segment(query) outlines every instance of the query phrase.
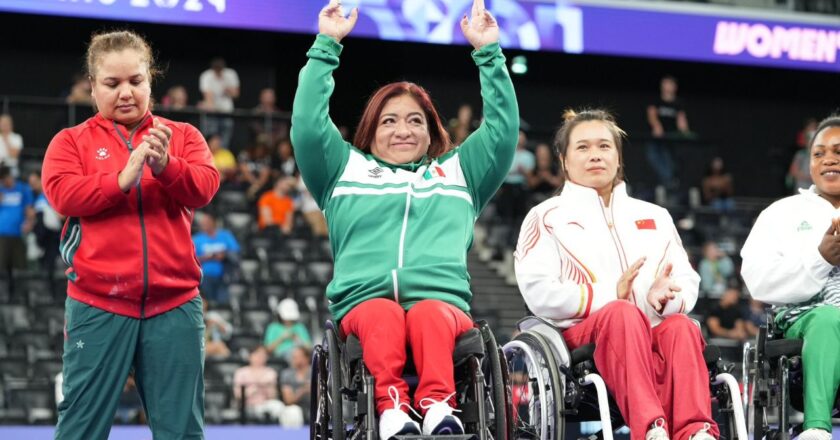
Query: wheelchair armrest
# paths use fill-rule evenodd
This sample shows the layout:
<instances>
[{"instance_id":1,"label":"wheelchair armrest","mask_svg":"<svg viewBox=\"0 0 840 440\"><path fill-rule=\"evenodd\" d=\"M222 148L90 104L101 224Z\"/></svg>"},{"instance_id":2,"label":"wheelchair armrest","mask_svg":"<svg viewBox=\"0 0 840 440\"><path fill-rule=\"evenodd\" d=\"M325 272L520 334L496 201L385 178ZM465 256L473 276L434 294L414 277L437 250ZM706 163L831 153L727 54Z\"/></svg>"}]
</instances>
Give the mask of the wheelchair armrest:
<instances>
[{"instance_id":1,"label":"wheelchair armrest","mask_svg":"<svg viewBox=\"0 0 840 440\"><path fill-rule=\"evenodd\" d=\"M703 353L703 357L705 362L707 366L715 364L721 357L721 352L719 347L715 345L706 345Z\"/></svg>"},{"instance_id":2,"label":"wheelchair armrest","mask_svg":"<svg viewBox=\"0 0 840 440\"><path fill-rule=\"evenodd\" d=\"M579 347L575 349L570 353L571 359L571 365L576 365L586 361L594 360L595 343L591 344L587 344Z\"/></svg>"},{"instance_id":3,"label":"wheelchair armrest","mask_svg":"<svg viewBox=\"0 0 840 440\"><path fill-rule=\"evenodd\" d=\"M800 355L802 350L803 342L801 339L776 339L772 340L767 340L765 347L765 355L767 359L776 359L783 355L789 357Z\"/></svg>"}]
</instances>

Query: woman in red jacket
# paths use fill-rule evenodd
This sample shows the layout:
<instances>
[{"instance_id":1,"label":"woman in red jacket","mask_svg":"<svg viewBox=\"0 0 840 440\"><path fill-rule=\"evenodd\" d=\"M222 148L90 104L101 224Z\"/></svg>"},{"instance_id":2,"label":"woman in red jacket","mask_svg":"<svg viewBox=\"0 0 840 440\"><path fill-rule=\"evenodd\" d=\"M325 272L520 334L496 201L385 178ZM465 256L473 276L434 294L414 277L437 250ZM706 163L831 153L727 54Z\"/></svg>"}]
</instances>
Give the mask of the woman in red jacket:
<instances>
[{"instance_id":1,"label":"woman in red jacket","mask_svg":"<svg viewBox=\"0 0 840 440\"><path fill-rule=\"evenodd\" d=\"M219 176L204 138L195 127L153 116L150 112L151 83L156 72L150 46L135 33L122 31L94 35L87 49L87 67L97 114L83 123L59 132L50 144L43 165L44 192L53 207L66 217L59 252L69 266L63 362L64 400L60 405L56 439L106 439L124 382L132 369L154 438L203 439L203 319L198 287L201 274L189 233L194 210L208 204L218 188Z\"/></svg>"}]
</instances>

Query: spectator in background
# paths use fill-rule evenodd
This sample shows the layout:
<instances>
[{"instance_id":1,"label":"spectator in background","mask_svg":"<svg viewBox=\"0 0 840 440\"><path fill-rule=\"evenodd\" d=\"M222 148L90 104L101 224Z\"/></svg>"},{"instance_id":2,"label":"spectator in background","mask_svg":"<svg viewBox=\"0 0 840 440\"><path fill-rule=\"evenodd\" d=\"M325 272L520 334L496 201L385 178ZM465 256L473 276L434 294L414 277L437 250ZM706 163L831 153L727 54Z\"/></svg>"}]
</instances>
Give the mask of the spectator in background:
<instances>
[{"instance_id":1,"label":"spectator in background","mask_svg":"<svg viewBox=\"0 0 840 440\"><path fill-rule=\"evenodd\" d=\"M302 346L298 346L293 349L290 359L290 366L281 372L281 388L283 403L289 408L293 406L308 409L310 406L311 392L310 384L311 372L311 353L308 347ZM308 411L305 412L301 410L301 413L308 415Z\"/></svg>"},{"instance_id":2,"label":"spectator in background","mask_svg":"<svg viewBox=\"0 0 840 440\"><path fill-rule=\"evenodd\" d=\"M658 177L658 184L671 189L675 188L678 184L674 180L674 165L669 142L683 137L690 136L688 121L682 100L677 97L678 84L676 78L669 76L664 76L660 82L660 93L659 98L647 106L647 119L651 129L651 133L654 140L648 142L646 146L646 155L649 163Z\"/></svg>"},{"instance_id":3,"label":"spectator in background","mask_svg":"<svg viewBox=\"0 0 840 440\"><path fill-rule=\"evenodd\" d=\"M302 178L298 175L297 182L297 189L299 200L298 206L300 211L310 228L312 235L318 237L328 237L328 229L324 215L306 186Z\"/></svg>"},{"instance_id":4,"label":"spectator in background","mask_svg":"<svg viewBox=\"0 0 840 440\"><path fill-rule=\"evenodd\" d=\"M471 106L465 103L460 106L456 118L449 121L449 130L453 145L460 145L477 127L476 121L473 118L473 110Z\"/></svg>"},{"instance_id":5,"label":"spectator in background","mask_svg":"<svg viewBox=\"0 0 840 440\"><path fill-rule=\"evenodd\" d=\"M207 139L208 145L213 156L213 163L219 172L221 185L230 185L237 183L237 174L239 170L237 166L236 158L230 150L224 147L221 136L217 134L212 134Z\"/></svg>"},{"instance_id":6,"label":"spectator in background","mask_svg":"<svg viewBox=\"0 0 840 440\"><path fill-rule=\"evenodd\" d=\"M710 336L715 337L729 339L742 342L746 341L750 336L747 330L747 324L744 318L744 314L740 304L740 288L733 286L726 289L724 293L720 298L718 303L712 308L706 320Z\"/></svg>"},{"instance_id":7,"label":"spectator in background","mask_svg":"<svg viewBox=\"0 0 840 440\"><path fill-rule=\"evenodd\" d=\"M730 257L723 252L716 243L712 241L708 241L703 246L703 257L698 266L698 271L701 277L700 286L701 291L710 297L719 297L723 294L727 287L728 280L734 275L734 265Z\"/></svg>"},{"instance_id":8,"label":"spectator in background","mask_svg":"<svg viewBox=\"0 0 840 440\"><path fill-rule=\"evenodd\" d=\"M254 200L267 189L271 183L271 160L264 136L262 136L253 147L246 150L241 153L238 160L241 180L246 186L246 194L249 200Z\"/></svg>"},{"instance_id":9,"label":"spectator in background","mask_svg":"<svg viewBox=\"0 0 840 440\"><path fill-rule=\"evenodd\" d=\"M798 194L799 189L808 189L813 183L810 174L810 156L807 148L814 134L817 127L817 122L815 118L808 118L805 122L803 128L797 133L796 144L797 150L794 154L788 172L786 180L787 186L791 189L794 194Z\"/></svg>"},{"instance_id":10,"label":"spectator in background","mask_svg":"<svg viewBox=\"0 0 840 440\"><path fill-rule=\"evenodd\" d=\"M266 329L264 337L264 345L268 351L278 358L289 360L292 351L294 347L298 346L311 347L311 339L308 331L305 325L299 321L300 315L298 304L291 298L286 298L279 302L276 309L276 314L280 321L270 323Z\"/></svg>"},{"instance_id":11,"label":"spectator in background","mask_svg":"<svg viewBox=\"0 0 840 440\"><path fill-rule=\"evenodd\" d=\"M83 74L79 74L74 76L72 85L70 91L65 100L68 104L85 105L92 105L92 98L91 94L92 92L90 79Z\"/></svg>"},{"instance_id":12,"label":"spectator in background","mask_svg":"<svg viewBox=\"0 0 840 440\"><path fill-rule=\"evenodd\" d=\"M718 212L725 213L731 212L734 208L734 201L732 198L734 194L733 180L732 176L725 168L723 159L719 157L714 157L710 163L705 176L702 181L702 190L705 203Z\"/></svg>"},{"instance_id":13,"label":"spectator in background","mask_svg":"<svg viewBox=\"0 0 840 440\"><path fill-rule=\"evenodd\" d=\"M258 105L253 110L254 115L263 116L263 119L255 120L250 124L252 139L255 140L262 135L267 136L268 144L275 145L280 139L287 138L289 133L288 124L285 120L276 119L281 110L276 104L276 94L273 88L263 88L260 92Z\"/></svg>"},{"instance_id":14,"label":"spectator in background","mask_svg":"<svg viewBox=\"0 0 840 440\"><path fill-rule=\"evenodd\" d=\"M46 198L43 192L41 177L40 172L31 172L28 179L29 184L35 198L33 205L35 216L33 231L38 246L43 252L41 259L41 263L42 269L46 271L51 281L56 261L59 255L59 249L60 235L65 217L54 210Z\"/></svg>"},{"instance_id":15,"label":"spectator in background","mask_svg":"<svg viewBox=\"0 0 840 440\"><path fill-rule=\"evenodd\" d=\"M18 162L21 151L23 147L23 139L21 135L14 132L13 120L10 114L4 114L0 116L0 164L4 164L10 168L13 177L17 178L19 175Z\"/></svg>"},{"instance_id":16,"label":"spectator in background","mask_svg":"<svg viewBox=\"0 0 840 440\"><path fill-rule=\"evenodd\" d=\"M232 113L234 109L234 99L238 98L240 93L240 81L236 71L227 67L224 58L219 57L212 59L210 67L201 74L199 80L199 87L204 99L200 104L200 108L215 113L206 115L203 121L202 132L206 135L219 134L225 147L229 148L233 132L234 120L228 116L224 116L225 113Z\"/></svg>"},{"instance_id":17,"label":"spectator in background","mask_svg":"<svg viewBox=\"0 0 840 440\"><path fill-rule=\"evenodd\" d=\"M265 192L260 198L257 205L259 214L258 223L259 229L263 230L270 227L278 228L283 235L289 235L292 231L294 224L294 202L290 194L293 187L296 181L294 178L280 178L276 182L272 191Z\"/></svg>"},{"instance_id":18,"label":"spectator in background","mask_svg":"<svg viewBox=\"0 0 840 440\"><path fill-rule=\"evenodd\" d=\"M230 356L230 351L225 342L233 335L233 326L218 312L209 310L209 305L207 301L203 301L203 307L205 327L205 354L207 357L222 358L226 358Z\"/></svg>"},{"instance_id":19,"label":"spectator in background","mask_svg":"<svg viewBox=\"0 0 840 440\"><path fill-rule=\"evenodd\" d=\"M283 426L296 427L302 426L303 420L303 414L299 407L288 408L279 400L278 391L278 375L276 370L267 365L268 353L264 347L258 346L250 353L249 364L236 370L234 374L233 385L234 398L238 403L243 400L247 416L262 419L268 416L276 420Z\"/></svg>"},{"instance_id":20,"label":"spectator in background","mask_svg":"<svg viewBox=\"0 0 840 440\"><path fill-rule=\"evenodd\" d=\"M271 158L271 162L272 172L274 179L285 177L297 177L299 173L295 159L292 145L289 139L286 138L281 140L277 143L275 151Z\"/></svg>"},{"instance_id":21,"label":"spectator in background","mask_svg":"<svg viewBox=\"0 0 840 440\"><path fill-rule=\"evenodd\" d=\"M525 216L528 189L527 184L527 176L534 171L535 163L535 158L533 153L527 149L527 136L524 131L520 130L514 158L510 169L498 192L496 205L503 220L511 229L511 238L508 244L514 244L516 235L515 229L521 222L521 218Z\"/></svg>"},{"instance_id":22,"label":"spectator in background","mask_svg":"<svg viewBox=\"0 0 840 440\"><path fill-rule=\"evenodd\" d=\"M559 169L559 164L555 159L550 146L545 143L539 143L535 150L536 165L527 175L528 186L532 194L532 200L533 204L538 204L554 194L563 182L563 177Z\"/></svg>"},{"instance_id":23,"label":"spectator in background","mask_svg":"<svg viewBox=\"0 0 840 440\"><path fill-rule=\"evenodd\" d=\"M211 214L201 213L198 217L200 232L192 236L198 258L201 263L203 277L199 288L209 303L214 304L227 304L229 300L226 282L224 277L226 263L235 260L238 255L240 248L235 238L231 232L225 229L217 228L216 220Z\"/></svg>"},{"instance_id":24,"label":"spectator in background","mask_svg":"<svg viewBox=\"0 0 840 440\"><path fill-rule=\"evenodd\" d=\"M768 308L766 304L756 299L751 299L745 318L748 333L751 338L757 335L760 327L766 325L767 312Z\"/></svg>"},{"instance_id":25,"label":"spectator in background","mask_svg":"<svg viewBox=\"0 0 840 440\"><path fill-rule=\"evenodd\" d=\"M8 276L11 284L11 269L24 269L27 263L26 256L26 247L23 236L31 231L34 225L35 213L33 206L33 194L31 188L26 184L17 180L12 176L10 168L4 165L0 165L0 276ZM14 292L14 286L10 285L10 291Z\"/></svg>"},{"instance_id":26,"label":"spectator in background","mask_svg":"<svg viewBox=\"0 0 840 440\"><path fill-rule=\"evenodd\" d=\"M185 87L181 85L176 85L168 88L166 95L162 98L161 105L164 110L169 110L178 111L183 110L188 107L188 93Z\"/></svg>"},{"instance_id":27,"label":"spectator in background","mask_svg":"<svg viewBox=\"0 0 840 440\"><path fill-rule=\"evenodd\" d=\"M120 397L115 417L115 422L123 424L146 424L145 414L143 410L142 402L139 395L133 374L129 374Z\"/></svg>"}]
</instances>

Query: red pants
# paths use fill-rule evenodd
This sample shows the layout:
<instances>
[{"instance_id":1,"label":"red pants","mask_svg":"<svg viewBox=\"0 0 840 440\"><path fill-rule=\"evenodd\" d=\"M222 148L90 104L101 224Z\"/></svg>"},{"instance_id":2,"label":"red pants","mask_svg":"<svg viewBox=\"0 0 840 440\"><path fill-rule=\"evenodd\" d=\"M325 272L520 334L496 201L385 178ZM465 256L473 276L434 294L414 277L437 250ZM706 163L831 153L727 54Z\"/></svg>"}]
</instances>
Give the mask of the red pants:
<instances>
[{"instance_id":1,"label":"red pants","mask_svg":"<svg viewBox=\"0 0 840 440\"><path fill-rule=\"evenodd\" d=\"M415 408L419 409L420 399L427 398L441 401L455 391L453 355L456 338L473 327L473 322L462 310L438 300L424 300L417 303L407 312L395 301L383 298L377 298L360 303L341 319L341 337L351 334L357 335L362 347L364 363L374 378L375 384L374 391L377 413L381 414L384 410L393 408L394 404L389 395L389 387L394 386L398 390L400 402L410 404L408 384L402 378L403 369L407 359L406 345L410 345L419 379L415 397ZM451 397L448 404L455 407L455 398Z\"/></svg>"},{"instance_id":2,"label":"red pants","mask_svg":"<svg viewBox=\"0 0 840 440\"><path fill-rule=\"evenodd\" d=\"M651 424L658 418L665 418L670 440L687 440L707 423L711 425L710 434L718 439L719 431L711 416L711 400L709 388L709 373L702 355L705 344L698 327L684 315L672 315L652 330L648 319L640 309L628 301L618 300L610 303L581 322L563 332L564 338L570 350L591 343L596 343L594 362L610 393L616 401L622 415L630 428L632 440L643 439Z\"/></svg>"}]
</instances>

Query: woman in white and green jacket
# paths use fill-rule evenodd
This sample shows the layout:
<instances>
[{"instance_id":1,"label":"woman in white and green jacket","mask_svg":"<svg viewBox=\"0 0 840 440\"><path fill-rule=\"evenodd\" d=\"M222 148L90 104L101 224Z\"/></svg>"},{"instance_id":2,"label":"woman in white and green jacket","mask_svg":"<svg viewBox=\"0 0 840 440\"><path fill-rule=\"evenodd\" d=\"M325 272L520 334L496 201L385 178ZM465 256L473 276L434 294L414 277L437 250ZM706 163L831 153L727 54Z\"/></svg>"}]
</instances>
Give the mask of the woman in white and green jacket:
<instances>
[{"instance_id":1,"label":"woman in white and green jacket","mask_svg":"<svg viewBox=\"0 0 840 440\"><path fill-rule=\"evenodd\" d=\"M466 259L476 217L498 189L511 165L518 134L518 109L513 87L498 42L498 25L481 0L474 0L470 19L464 18L460 24L466 38L474 46L473 58L479 70L484 110L484 124L457 148L452 148L448 135L426 91L414 83L402 82L386 85L372 95L357 128L353 145L344 141L329 116L329 101L334 85L332 71L339 66L340 42L354 26L359 12L354 9L346 19L337 0L333 0L319 15L319 35L307 54L309 61L301 71L292 114L292 140L302 177L326 217L335 261L334 278L327 289L330 308L343 336L355 333L363 347L365 364L375 379L375 394L381 439L386 440L398 434L420 434L420 427L405 411L410 405L408 386L401 377L406 360L406 345L411 347L419 378L414 404L423 414L424 434L463 433L462 423L453 415L454 393L452 354L456 337L474 326L468 314L471 297Z\"/></svg>"},{"instance_id":2,"label":"woman in white and green jacket","mask_svg":"<svg viewBox=\"0 0 840 440\"><path fill-rule=\"evenodd\" d=\"M804 339L802 354L804 374L804 431L798 438L802 440L830 440L832 429L831 415L840 383L840 222L840 114L822 120L809 144L810 174L814 184L808 189L800 189L800 194L784 198L772 204L761 213L742 249L742 275L753 298L776 306L776 324L784 333L784 338Z\"/></svg>"}]
</instances>

